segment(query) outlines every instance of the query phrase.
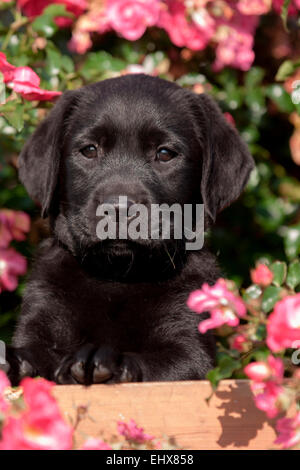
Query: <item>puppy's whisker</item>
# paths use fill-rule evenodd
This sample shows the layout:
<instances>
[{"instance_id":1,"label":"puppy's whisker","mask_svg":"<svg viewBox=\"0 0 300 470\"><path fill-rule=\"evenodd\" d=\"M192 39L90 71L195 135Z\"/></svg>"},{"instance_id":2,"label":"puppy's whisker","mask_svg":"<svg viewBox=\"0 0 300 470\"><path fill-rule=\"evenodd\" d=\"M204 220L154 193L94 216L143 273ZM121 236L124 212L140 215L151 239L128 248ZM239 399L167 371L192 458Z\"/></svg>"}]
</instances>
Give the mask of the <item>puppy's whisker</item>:
<instances>
[{"instance_id":1,"label":"puppy's whisker","mask_svg":"<svg viewBox=\"0 0 300 470\"><path fill-rule=\"evenodd\" d=\"M167 253L168 257L169 258L174 269L176 269L175 262L174 264L174 259L176 252L176 248L174 253L173 256L171 255L165 242L163 242L163 246L166 253Z\"/></svg>"},{"instance_id":2,"label":"puppy's whisker","mask_svg":"<svg viewBox=\"0 0 300 470\"><path fill-rule=\"evenodd\" d=\"M133 265L134 260L134 256L132 252L131 253L131 260L129 264L128 268L125 273L125 276L127 276L131 269Z\"/></svg>"}]
</instances>

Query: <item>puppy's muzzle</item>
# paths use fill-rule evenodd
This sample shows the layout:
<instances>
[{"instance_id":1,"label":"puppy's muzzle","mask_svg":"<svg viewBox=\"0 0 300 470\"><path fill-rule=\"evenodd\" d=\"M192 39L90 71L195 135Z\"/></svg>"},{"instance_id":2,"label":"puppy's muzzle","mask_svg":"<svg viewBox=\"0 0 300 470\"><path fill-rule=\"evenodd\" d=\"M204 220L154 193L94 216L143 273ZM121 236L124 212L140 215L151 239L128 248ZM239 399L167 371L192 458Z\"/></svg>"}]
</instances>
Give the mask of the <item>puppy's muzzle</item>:
<instances>
[{"instance_id":1,"label":"puppy's muzzle","mask_svg":"<svg viewBox=\"0 0 300 470\"><path fill-rule=\"evenodd\" d=\"M110 195L107 199L104 200L103 204L111 206L114 210L118 221L120 214L125 215L126 215L127 219L131 219L132 217L129 212L130 207L137 203L125 196L114 195Z\"/></svg>"}]
</instances>

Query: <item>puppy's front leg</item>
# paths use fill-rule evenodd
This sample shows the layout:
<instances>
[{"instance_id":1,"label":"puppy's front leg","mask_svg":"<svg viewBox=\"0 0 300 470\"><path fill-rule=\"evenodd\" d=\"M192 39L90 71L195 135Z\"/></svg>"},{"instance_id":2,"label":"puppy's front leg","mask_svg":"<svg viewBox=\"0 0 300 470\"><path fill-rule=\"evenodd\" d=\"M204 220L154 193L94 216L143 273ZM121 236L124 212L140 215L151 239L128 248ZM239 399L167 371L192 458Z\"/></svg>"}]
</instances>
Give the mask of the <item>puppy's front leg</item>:
<instances>
[{"instance_id":1,"label":"puppy's front leg","mask_svg":"<svg viewBox=\"0 0 300 470\"><path fill-rule=\"evenodd\" d=\"M0 369L6 372L13 386L18 385L23 378L27 376L32 377L39 375L37 370L33 364L35 362L33 358L27 350L23 348L15 348L11 346L6 346L6 354L5 358L6 362Z\"/></svg>"},{"instance_id":2,"label":"puppy's front leg","mask_svg":"<svg viewBox=\"0 0 300 470\"><path fill-rule=\"evenodd\" d=\"M194 344L190 343L188 347L184 346L181 341L174 342L156 347L154 351L140 354L133 354L131 358L139 372L140 381L170 381L195 380L204 379L208 371L215 366L212 358L214 355L214 341L208 341L206 345L202 344L201 346L195 342Z\"/></svg>"},{"instance_id":3,"label":"puppy's front leg","mask_svg":"<svg viewBox=\"0 0 300 470\"><path fill-rule=\"evenodd\" d=\"M153 343L150 350L145 349L142 353L136 352L120 352L117 348L110 346L97 347L92 344L86 343L73 357L67 356L55 372L55 381L62 384L74 382L87 385L101 383L111 384L116 383L132 382L188 380L203 379L208 371L213 367L214 347L214 341L212 337L206 336L200 339L196 337L194 343L188 339L178 338L169 343Z\"/></svg>"},{"instance_id":4,"label":"puppy's front leg","mask_svg":"<svg viewBox=\"0 0 300 470\"><path fill-rule=\"evenodd\" d=\"M142 372L135 354L131 353L122 353L115 347L104 345L98 347L90 343L87 343L79 349L75 355L71 356L66 356L55 372L54 377L55 381L60 384L77 383L86 385L104 383L119 383L143 381Z\"/></svg>"}]
</instances>

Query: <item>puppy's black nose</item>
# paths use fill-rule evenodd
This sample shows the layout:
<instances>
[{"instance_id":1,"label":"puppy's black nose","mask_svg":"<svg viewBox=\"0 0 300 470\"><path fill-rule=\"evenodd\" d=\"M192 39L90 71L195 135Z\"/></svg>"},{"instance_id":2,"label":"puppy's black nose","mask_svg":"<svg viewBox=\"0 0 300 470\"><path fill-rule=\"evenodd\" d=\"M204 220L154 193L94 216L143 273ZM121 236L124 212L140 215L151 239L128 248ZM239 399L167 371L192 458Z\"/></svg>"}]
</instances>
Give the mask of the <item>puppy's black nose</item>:
<instances>
[{"instance_id":1,"label":"puppy's black nose","mask_svg":"<svg viewBox=\"0 0 300 470\"><path fill-rule=\"evenodd\" d=\"M126 214L127 217L130 217L129 212L130 207L137 203L126 196L117 196L113 195L109 197L102 203L104 204L108 204L114 207L117 217L122 211L122 214Z\"/></svg>"}]
</instances>

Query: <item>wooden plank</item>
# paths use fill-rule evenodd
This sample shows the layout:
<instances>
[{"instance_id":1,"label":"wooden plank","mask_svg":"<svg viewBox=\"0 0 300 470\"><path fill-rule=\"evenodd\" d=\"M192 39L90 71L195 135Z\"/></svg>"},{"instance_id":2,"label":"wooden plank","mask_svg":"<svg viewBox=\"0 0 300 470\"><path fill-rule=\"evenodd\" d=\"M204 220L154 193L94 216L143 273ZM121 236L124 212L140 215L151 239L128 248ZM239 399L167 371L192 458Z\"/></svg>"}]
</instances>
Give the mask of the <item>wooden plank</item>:
<instances>
[{"instance_id":1,"label":"wooden plank","mask_svg":"<svg viewBox=\"0 0 300 470\"><path fill-rule=\"evenodd\" d=\"M88 406L88 417L81 421L77 429L77 437L79 441L88 436L98 437L103 433L108 440L112 434L116 434L116 427L118 419L128 421L132 418L149 433L159 438L165 435L175 438L179 446L184 449L211 449L271 449L275 438L274 420L268 420L263 412L259 411L255 405L248 381L244 380L228 380L222 382L215 396L213 396L209 404L205 401L211 392L210 384L206 381L169 382L111 385L96 385L88 387L74 385L66 386L56 386L54 392L59 401L62 410L67 418L74 418L76 414L76 407L83 405Z\"/></svg>"}]
</instances>

